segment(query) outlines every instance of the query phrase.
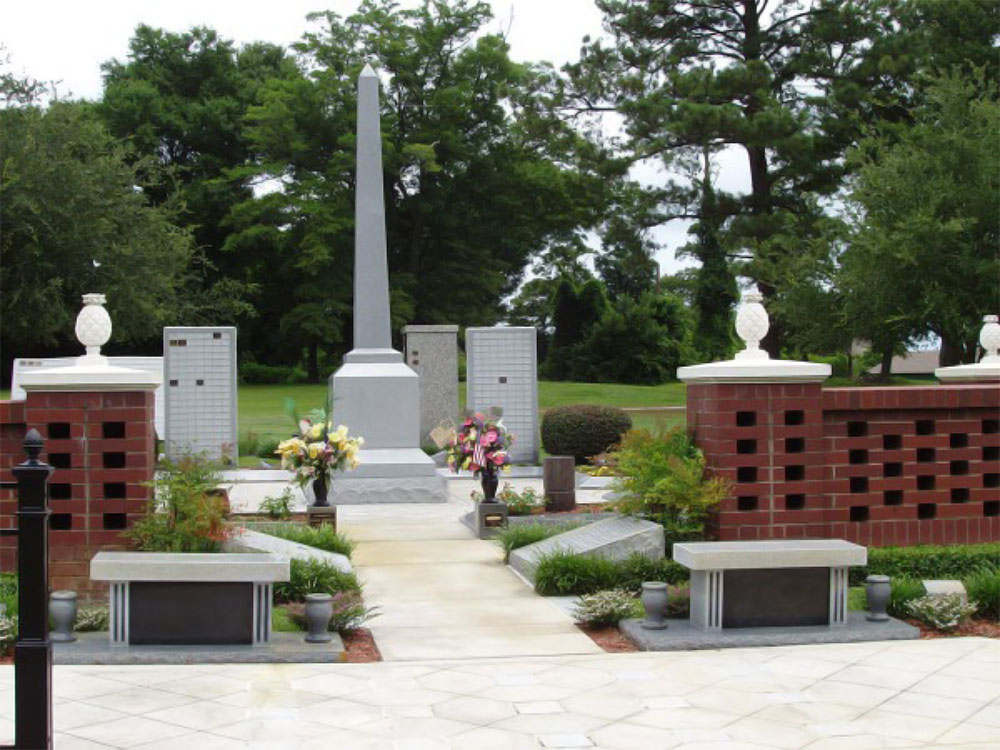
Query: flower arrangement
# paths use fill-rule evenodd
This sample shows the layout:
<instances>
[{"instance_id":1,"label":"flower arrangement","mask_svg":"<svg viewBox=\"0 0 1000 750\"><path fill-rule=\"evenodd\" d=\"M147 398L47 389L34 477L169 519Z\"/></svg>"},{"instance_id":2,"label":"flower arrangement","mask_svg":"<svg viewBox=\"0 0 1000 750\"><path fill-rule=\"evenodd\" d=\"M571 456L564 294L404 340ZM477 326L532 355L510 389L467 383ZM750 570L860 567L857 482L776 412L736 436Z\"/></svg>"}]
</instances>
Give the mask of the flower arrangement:
<instances>
[{"instance_id":1,"label":"flower arrangement","mask_svg":"<svg viewBox=\"0 0 1000 750\"><path fill-rule=\"evenodd\" d=\"M315 422L305 417L299 423L299 436L281 442L275 453L281 456L281 468L295 471L294 481L303 488L312 480L329 477L336 472L358 466L358 452L365 441L361 437L349 438L347 426L341 425L334 430L331 423L326 421Z\"/></svg>"},{"instance_id":2,"label":"flower arrangement","mask_svg":"<svg viewBox=\"0 0 1000 750\"><path fill-rule=\"evenodd\" d=\"M448 451L448 464L452 471L469 470L477 477L482 474L495 475L496 471L508 467L510 463L509 448L513 442L513 436L508 433L501 420L477 412L464 420L449 444Z\"/></svg>"}]
</instances>

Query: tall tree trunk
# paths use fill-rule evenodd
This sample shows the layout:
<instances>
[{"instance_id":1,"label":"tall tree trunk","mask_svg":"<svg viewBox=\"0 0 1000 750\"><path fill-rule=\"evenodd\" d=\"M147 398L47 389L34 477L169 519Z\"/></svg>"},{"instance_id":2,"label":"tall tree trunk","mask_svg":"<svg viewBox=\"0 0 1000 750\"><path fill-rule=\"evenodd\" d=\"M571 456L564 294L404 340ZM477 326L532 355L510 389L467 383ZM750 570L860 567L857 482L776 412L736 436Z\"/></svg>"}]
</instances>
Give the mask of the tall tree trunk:
<instances>
[{"instance_id":1,"label":"tall tree trunk","mask_svg":"<svg viewBox=\"0 0 1000 750\"><path fill-rule=\"evenodd\" d=\"M890 346L882 351L881 358L881 365L880 378L884 380L888 380L891 374L891 367L893 356L893 349Z\"/></svg>"},{"instance_id":2,"label":"tall tree trunk","mask_svg":"<svg viewBox=\"0 0 1000 750\"><path fill-rule=\"evenodd\" d=\"M961 341L956 341L949 337L942 336L938 364L942 367L952 366L966 362L964 348Z\"/></svg>"}]
</instances>

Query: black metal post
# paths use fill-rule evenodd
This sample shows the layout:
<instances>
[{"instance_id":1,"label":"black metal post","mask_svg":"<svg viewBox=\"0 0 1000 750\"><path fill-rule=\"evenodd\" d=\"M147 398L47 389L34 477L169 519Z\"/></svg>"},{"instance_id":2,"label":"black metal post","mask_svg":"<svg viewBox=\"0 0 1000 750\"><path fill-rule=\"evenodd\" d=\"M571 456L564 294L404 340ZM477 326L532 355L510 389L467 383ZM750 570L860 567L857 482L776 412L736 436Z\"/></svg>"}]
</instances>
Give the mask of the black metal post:
<instances>
[{"instance_id":1,"label":"black metal post","mask_svg":"<svg viewBox=\"0 0 1000 750\"><path fill-rule=\"evenodd\" d=\"M28 459L11 470L18 482L18 637L14 649L15 699L15 747L19 750L51 750L53 746L52 701L52 645L49 638L48 617L48 496L47 485L54 468L38 459L44 445L40 434L32 428L27 434L23 443Z\"/></svg>"}]
</instances>

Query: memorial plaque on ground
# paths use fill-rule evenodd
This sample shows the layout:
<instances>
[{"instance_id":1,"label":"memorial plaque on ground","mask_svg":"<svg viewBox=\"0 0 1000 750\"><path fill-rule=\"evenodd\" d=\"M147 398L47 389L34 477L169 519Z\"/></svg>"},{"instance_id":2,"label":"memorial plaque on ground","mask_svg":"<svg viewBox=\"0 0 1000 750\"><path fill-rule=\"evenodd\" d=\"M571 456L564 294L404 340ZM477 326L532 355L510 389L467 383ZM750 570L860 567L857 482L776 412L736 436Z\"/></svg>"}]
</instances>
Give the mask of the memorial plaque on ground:
<instances>
[{"instance_id":1,"label":"memorial plaque on ground","mask_svg":"<svg viewBox=\"0 0 1000 750\"><path fill-rule=\"evenodd\" d=\"M665 543L663 527L653 522L625 517L618 517L586 525L515 550L511 553L509 564L523 576L533 582L538 563L541 558L558 551L563 551L584 557L600 557L613 560L621 560L637 552L651 559L661 559L665 553Z\"/></svg>"}]
</instances>

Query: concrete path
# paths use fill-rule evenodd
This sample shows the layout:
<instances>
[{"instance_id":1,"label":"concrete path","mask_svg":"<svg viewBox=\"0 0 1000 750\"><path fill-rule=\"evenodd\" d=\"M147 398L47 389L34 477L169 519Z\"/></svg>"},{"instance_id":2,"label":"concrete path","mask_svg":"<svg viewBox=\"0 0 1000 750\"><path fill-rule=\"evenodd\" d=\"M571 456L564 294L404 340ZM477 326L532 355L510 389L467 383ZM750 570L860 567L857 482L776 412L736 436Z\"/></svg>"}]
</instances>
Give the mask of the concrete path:
<instances>
[{"instance_id":1,"label":"concrete path","mask_svg":"<svg viewBox=\"0 0 1000 750\"><path fill-rule=\"evenodd\" d=\"M451 499L447 504L423 505L338 506L338 527L359 543L351 559L365 585L365 602L379 607L381 615L368 623L385 661L586 654L602 653L600 649L575 627L571 619L550 602L535 594L503 564L499 546L479 539L458 519L472 508L469 493L478 486L474 481L450 480Z\"/></svg>"},{"instance_id":2,"label":"concrete path","mask_svg":"<svg viewBox=\"0 0 1000 750\"><path fill-rule=\"evenodd\" d=\"M983 639L940 639L920 641L781 647L702 652L645 653L367 664L300 665L104 666L57 666L54 670L56 750L106 750L113 747L153 750L535 750L550 748L602 750L856 750L883 748L919 750L995 750L1000 744L1000 642ZM12 740L13 667L0 666L0 743Z\"/></svg>"}]
</instances>

